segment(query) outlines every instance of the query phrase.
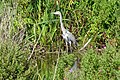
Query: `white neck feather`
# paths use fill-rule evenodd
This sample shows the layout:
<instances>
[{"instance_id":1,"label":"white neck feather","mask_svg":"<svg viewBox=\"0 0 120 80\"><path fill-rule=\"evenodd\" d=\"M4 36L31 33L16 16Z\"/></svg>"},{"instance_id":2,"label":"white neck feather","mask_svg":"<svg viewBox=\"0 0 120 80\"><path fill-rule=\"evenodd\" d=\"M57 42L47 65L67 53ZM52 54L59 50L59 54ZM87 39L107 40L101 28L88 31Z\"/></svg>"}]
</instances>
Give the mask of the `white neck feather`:
<instances>
[{"instance_id":1,"label":"white neck feather","mask_svg":"<svg viewBox=\"0 0 120 80\"><path fill-rule=\"evenodd\" d=\"M60 13L60 22L62 31L64 32L65 30L64 26L62 22L62 15Z\"/></svg>"}]
</instances>

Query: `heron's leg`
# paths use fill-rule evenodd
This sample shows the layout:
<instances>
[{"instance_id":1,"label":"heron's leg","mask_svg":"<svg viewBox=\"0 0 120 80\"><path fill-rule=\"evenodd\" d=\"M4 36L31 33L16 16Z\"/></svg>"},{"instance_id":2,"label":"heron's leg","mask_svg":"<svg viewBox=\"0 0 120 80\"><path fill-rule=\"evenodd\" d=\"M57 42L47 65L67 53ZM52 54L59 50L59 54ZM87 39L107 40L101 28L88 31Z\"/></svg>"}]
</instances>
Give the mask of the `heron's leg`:
<instances>
[{"instance_id":1,"label":"heron's leg","mask_svg":"<svg viewBox=\"0 0 120 80\"><path fill-rule=\"evenodd\" d=\"M68 45L67 41L65 41L66 43L66 48L68 54Z\"/></svg>"},{"instance_id":2,"label":"heron's leg","mask_svg":"<svg viewBox=\"0 0 120 80\"><path fill-rule=\"evenodd\" d=\"M70 52L72 52L71 41L69 41L70 48Z\"/></svg>"}]
</instances>

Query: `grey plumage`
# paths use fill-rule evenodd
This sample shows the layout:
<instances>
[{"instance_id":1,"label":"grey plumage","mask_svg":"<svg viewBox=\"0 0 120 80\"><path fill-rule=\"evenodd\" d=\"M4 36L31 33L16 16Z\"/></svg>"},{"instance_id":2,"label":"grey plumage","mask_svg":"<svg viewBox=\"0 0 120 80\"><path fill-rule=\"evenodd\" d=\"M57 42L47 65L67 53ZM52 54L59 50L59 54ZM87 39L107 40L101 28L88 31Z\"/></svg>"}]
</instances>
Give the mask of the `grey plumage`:
<instances>
[{"instance_id":1,"label":"grey plumage","mask_svg":"<svg viewBox=\"0 0 120 80\"><path fill-rule=\"evenodd\" d=\"M62 34L63 38L68 42L70 41L74 43L73 44L77 46L77 43L75 38L74 35L67 30L66 31L66 32Z\"/></svg>"}]
</instances>

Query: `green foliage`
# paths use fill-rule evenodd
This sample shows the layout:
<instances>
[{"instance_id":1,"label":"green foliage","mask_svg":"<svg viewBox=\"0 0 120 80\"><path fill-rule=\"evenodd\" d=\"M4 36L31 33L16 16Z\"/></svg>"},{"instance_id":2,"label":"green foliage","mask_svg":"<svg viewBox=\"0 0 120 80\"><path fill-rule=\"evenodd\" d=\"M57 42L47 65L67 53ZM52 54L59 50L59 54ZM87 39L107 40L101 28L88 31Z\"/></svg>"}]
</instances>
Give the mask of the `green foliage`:
<instances>
[{"instance_id":1,"label":"green foliage","mask_svg":"<svg viewBox=\"0 0 120 80\"><path fill-rule=\"evenodd\" d=\"M100 54L99 52L96 52L92 50L89 50L83 57L81 61L81 78L86 80L90 79L91 80L119 80L120 78L120 73L119 69L120 63L120 58L119 60L120 54L119 55L120 51L119 49L117 52L116 48L111 47L113 46L108 45L107 47L108 47L105 51Z\"/></svg>"},{"instance_id":2,"label":"green foliage","mask_svg":"<svg viewBox=\"0 0 120 80\"><path fill-rule=\"evenodd\" d=\"M50 80L54 79L54 74L56 80L61 80L66 79L71 80L75 79L76 80L119 80L120 78L120 40L120 0L68 0L70 1L62 0L1 0L0 3L0 41L0 79L7 79L14 80L12 79L21 80ZM58 10L62 12L63 18L64 27L74 34L77 39L80 46L86 42L92 35L93 41L91 44L93 48L82 52L74 51L77 53L81 53L80 62L79 68L75 72L71 73L69 71L77 57L73 54L61 54L59 59L57 68L55 67L57 58L56 55L60 53L64 53L63 51L65 46L63 44L61 36L61 32L60 28L59 17L55 16L51 13ZM100 53L98 49L102 44L107 45L106 49L101 49ZM31 61L27 61L28 56L30 55L33 50L33 55L30 60ZM57 73L55 75L55 68Z\"/></svg>"},{"instance_id":3,"label":"green foliage","mask_svg":"<svg viewBox=\"0 0 120 80\"><path fill-rule=\"evenodd\" d=\"M70 68L73 64L76 59L74 54L68 54L70 55L67 54L63 55L62 55L59 61L58 65L57 74L57 78L55 78L59 80L60 78L61 80L64 79L65 72L65 68L69 67Z\"/></svg>"},{"instance_id":4,"label":"green foliage","mask_svg":"<svg viewBox=\"0 0 120 80\"><path fill-rule=\"evenodd\" d=\"M57 10L61 11L64 19L69 19L69 21L62 21L66 24L65 25L67 29L69 26L67 25L71 25L71 27L69 28L73 33L74 34L78 33L77 34L78 40L81 41L83 40L83 44L85 42L86 38L88 38L92 35L94 35L94 40L98 41L101 39L100 35L103 35L101 34L106 33L107 38L112 39L110 38L115 38L119 40L118 38L119 34L119 30L120 26L119 25L120 22L119 17L120 19L119 10L120 2L117 0L109 0L111 1L103 0L102 1L96 0L89 0L83 1L85 0L78 1L74 1L70 0L70 2L68 1L63 1L63 0L58 2L58 1L47 0L43 1L39 0L32 1L30 0L24 1L20 0L18 6L18 14L21 14L17 16L17 17L21 16L27 29L26 29L28 36L29 38L30 36L30 41L36 41L36 40L41 32L42 35L40 41L41 45L47 45L51 43L53 41L57 40L57 36L61 36L59 35L55 35L60 33L60 32L61 31L56 29L60 29L56 23L52 21L54 18L52 14L51 13ZM61 4L66 3L63 5ZM56 32L57 30L58 32ZM81 43L80 41L79 43ZM77 29L77 32L76 31Z\"/></svg>"},{"instance_id":5,"label":"green foliage","mask_svg":"<svg viewBox=\"0 0 120 80\"><path fill-rule=\"evenodd\" d=\"M25 64L27 54L25 53L28 51L23 51L19 50L20 48L17 44L13 43L11 42L13 41L6 40L8 41L4 41L3 43L0 43L0 79L12 79L10 80L14 79L18 79L23 77L24 75L23 74L25 66L24 62ZM25 78L26 77L22 78L25 79Z\"/></svg>"},{"instance_id":6,"label":"green foliage","mask_svg":"<svg viewBox=\"0 0 120 80\"><path fill-rule=\"evenodd\" d=\"M43 43L45 45L49 43L53 40L54 35L56 31L56 27L54 26L52 26L51 20L52 16L50 15L52 15L50 11L50 7L52 3L49 2L49 0L44 1L38 0L33 1L29 0L27 1L20 1L18 5L19 5L18 8L18 15L19 13L22 19L23 17L24 23L25 25L26 23L26 28L28 29L26 29L28 33L28 37L30 37L30 41L33 41L37 39L39 34L41 33L42 35L40 41L42 46Z\"/></svg>"}]
</instances>

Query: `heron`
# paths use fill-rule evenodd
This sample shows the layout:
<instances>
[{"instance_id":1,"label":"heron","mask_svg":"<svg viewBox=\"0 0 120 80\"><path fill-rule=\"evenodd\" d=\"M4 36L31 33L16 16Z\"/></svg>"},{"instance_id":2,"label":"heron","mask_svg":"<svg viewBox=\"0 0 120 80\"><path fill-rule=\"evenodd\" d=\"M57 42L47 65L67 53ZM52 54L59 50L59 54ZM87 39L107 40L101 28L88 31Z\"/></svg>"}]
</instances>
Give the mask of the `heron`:
<instances>
[{"instance_id":1,"label":"heron","mask_svg":"<svg viewBox=\"0 0 120 80\"><path fill-rule=\"evenodd\" d=\"M67 53L68 51L68 43L70 46L70 52L72 52L71 44L73 43L76 47L77 46L77 42L74 35L72 33L65 29L62 21L62 15L60 11L57 11L53 13L53 14L61 16L60 17L60 22L62 33L63 33L62 36L65 41L66 45Z\"/></svg>"}]
</instances>

